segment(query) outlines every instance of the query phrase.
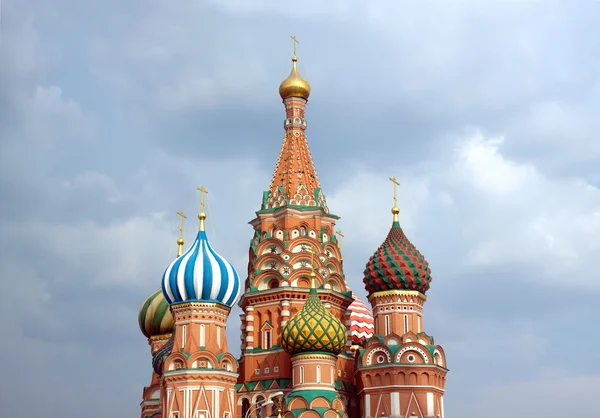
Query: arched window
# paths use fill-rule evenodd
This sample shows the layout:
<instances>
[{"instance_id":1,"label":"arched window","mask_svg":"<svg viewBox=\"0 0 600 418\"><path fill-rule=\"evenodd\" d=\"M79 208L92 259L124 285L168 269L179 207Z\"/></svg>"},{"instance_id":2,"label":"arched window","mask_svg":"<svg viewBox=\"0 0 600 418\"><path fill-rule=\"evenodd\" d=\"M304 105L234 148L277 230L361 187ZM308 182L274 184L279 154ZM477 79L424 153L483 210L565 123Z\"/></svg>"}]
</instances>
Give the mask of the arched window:
<instances>
[{"instance_id":1,"label":"arched window","mask_svg":"<svg viewBox=\"0 0 600 418\"><path fill-rule=\"evenodd\" d=\"M303 236L307 236L307 230L305 226L301 226L300 229L300 235Z\"/></svg>"},{"instance_id":2,"label":"arched window","mask_svg":"<svg viewBox=\"0 0 600 418\"><path fill-rule=\"evenodd\" d=\"M247 413L250 408L250 402L248 399L244 399L242 402L242 417L246 417Z\"/></svg>"},{"instance_id":3,"label":"arched window","mask_svg":"<svg viewBox=\"0 0 600 418\"><path fill-rule=\"evenodd\" d=\"M316 366L316 383L321 383L321 371L320 366Z\"/></svg>"}]
</instances>

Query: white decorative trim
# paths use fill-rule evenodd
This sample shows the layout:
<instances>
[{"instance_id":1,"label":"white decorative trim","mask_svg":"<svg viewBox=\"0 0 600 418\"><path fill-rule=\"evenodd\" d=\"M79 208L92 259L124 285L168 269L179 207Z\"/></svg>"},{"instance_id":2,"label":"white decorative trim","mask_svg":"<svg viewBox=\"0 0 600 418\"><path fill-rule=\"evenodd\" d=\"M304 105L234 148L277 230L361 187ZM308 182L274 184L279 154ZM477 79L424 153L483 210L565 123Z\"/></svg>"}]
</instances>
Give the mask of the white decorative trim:
<instances>
[{"instance_id":1,"label":"white decorative trim","mask_svg":"<svg viewBox=\"0 0 600 418\"><path fill-rule=\"evenodd\" d=\"M371 365L372 363L372 358L374 354L380 352L385 354L387 359L388 364L389 363L393 362L392 361L391 353L389 351L382 347L379 347L375 348L368 354L367 359L367 365Z\"/></svg>"},{"instance_id":2,"label":"white decorative trim","mask_svg":"<svg viewBox=\"0 0 600 418\"><path fill-rule=\"evenodd\" d=\"M401 355L408 351L415 351L419 353L423 358L425 363L429 363L429 358L426 353L425 351L418 347L414 346L409 346L401 349L396 355L395 362L398 363L400 362Z\"/></svg>"}]
</instances>

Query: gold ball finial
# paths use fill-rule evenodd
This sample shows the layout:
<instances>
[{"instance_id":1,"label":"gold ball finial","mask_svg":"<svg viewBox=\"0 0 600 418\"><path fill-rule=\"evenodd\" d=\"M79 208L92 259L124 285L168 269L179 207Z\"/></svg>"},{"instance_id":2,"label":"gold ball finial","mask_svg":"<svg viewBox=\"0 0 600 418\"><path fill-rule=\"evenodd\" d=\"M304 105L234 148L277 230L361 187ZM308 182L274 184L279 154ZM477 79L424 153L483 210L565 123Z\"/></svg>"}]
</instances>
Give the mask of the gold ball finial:
<instances>
[{"instance_id":1,"label":"gold ball finial","mask_svg":"<svg viewBox=\"0 0 600 418\"><path fill-rule=\"evenodd\" d=\"M316 278L316 273L313 271L311 271L310 276L310 278Z\"/></svg>"},{"instance_id":2,"label":"gold ball finial","mask_svg":"<svg viewBox=\"0 0 600 418\"><path fill-rule=\"evenodd\" d=\"M392 214L397 215L401 212L400 211L399 207L395 206L391 209Z\"/></svg>"},{"instance_id":3,"label":"gold ball finial","mask_svg":"<svg viewBox=\"0 0 600 418\"><path fill-rule=\"evenodd\" d=\"M184 245L184 240L181 238L180 237L177 241L177 244L180 245Z\"/></svg>"},{"instance_id":4,"label":"gold ball finial","mask_svg":"<svg viewBox=\"0 0 600 418\"><path fill-rule=\"evenodd\" d=\"M206 213L202 212L201 211L198 215L198 219L201 220L201 221L206 219L207 217Z\"/></svg>"},{"instance_id":5,"label":"gold ball finial","mask_svg":"<svg viewBox=\"0 0 600 418\"><path fill-rule=\"evenodd\" d=\"M284 100L291 97L298 97L307 100L310 94L311 90L309 83L300 76L297 69L296 45L298 42L295 36L291 36L294 42L294 54L292 60L292 69L290 75L280 84L279 91L281 98Z\"/></svg>"}]
</instances>

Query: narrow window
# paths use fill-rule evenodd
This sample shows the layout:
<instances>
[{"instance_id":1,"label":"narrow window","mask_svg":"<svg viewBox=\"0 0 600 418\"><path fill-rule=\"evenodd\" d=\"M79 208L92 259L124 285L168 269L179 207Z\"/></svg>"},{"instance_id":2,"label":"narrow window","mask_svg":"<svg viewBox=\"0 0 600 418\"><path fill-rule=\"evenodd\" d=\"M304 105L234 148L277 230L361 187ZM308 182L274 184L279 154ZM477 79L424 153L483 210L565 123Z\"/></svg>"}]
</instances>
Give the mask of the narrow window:
<instances>
[{"instance_id":1,"label":"narrow window","mask_svg":"<svg viewBox=\"0 0 600 418\"><path fill-rule=\"evenodd\" d=\"M389 315L385 315L384 318L384 334L387 335L390 333L390 322Z\"/></svg>"},{"instance_id":2,"label":"narrow window","mask_svg":"<svg viewBox=\"0 0 600 418\"><path fill-rule=\"evenodd\" d=\"M268 329L264 331L264 344L263 349L269 349L271 346L271 330Z\"/></svg>"},{"instance_id":3,"label":"narrow window","mask_svg":"<svg viewBox=\"0 0 600 418\"><path fill-rule=\"evenodd\" d=\"M321 371L320 366L316 366L316 383L321 383Z\"/></svg>"},{"instance_id":4,"label":"narrow window","mask_svg":"<svg viewBox=\"0 0 600 418\"><path fill-rule=\"evenodd\" d=\"M301 366L299 370L299 383L302 384L304 383L304 368Z\"/></svg>"},{"instance_id":5,"label":"narrow window","mask_svg":"<svg viewBox=\"0 0 600 418\"><path fill-rule=\"evenodd\" d=\"M202 324L200 326L200 345L201 347L205 347L205 326L206 325Z\"/></svg>"},{"instance_id":6,"label":"narrow window","mask_svg":"<svg viewBox=\"0 0 600 418\"><path fill-rule=\"evenodd\" d=\"M404 315L404 333L407 333L408 331L408 315Z\"/></svg>"},{"instance_id":7,"label":"narrow window","mask_svg":"<svg viewBox=\"0 0 600 418\"><path fill-rule=\"evenodd\" d=\"M183 348L184 347L186 343L186 326L185 324L182 328L181 344Z\"/></svg>"}]
</instances>

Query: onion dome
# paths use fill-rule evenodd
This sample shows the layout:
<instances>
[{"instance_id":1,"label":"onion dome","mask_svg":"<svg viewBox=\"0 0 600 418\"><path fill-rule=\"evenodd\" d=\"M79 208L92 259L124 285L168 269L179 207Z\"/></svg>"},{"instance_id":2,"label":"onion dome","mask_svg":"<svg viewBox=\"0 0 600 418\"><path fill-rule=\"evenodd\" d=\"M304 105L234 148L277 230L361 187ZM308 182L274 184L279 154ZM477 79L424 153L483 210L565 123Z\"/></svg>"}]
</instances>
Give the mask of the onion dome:
<instances>
[{"instance_id":1,"label":"onion dome","mask_svg":"<svg viewBox=\"0 0 600 418\"><path fill-rule=\"evenodd\" d=\"M374 333L374 319L372 313L364 303L359 299L357 295L353 295L354 301L349 305L348 309L350 312L350 337L353 344L363 345L366 341L372 337Z\"/></svg>"},{"instance_id":2,"label":"onion dome","mask_svg":"<svg viewBox=\"0 0 600 418\"><path fill-rule=\"evenodd\" d=\"M300 76L297 69L297 58L294 53L292 60L292 69L290 75L280 84L279 91L281 98L284 100L291 97L298 97L307 100L310 94L311 89L309 83Z\"/></svg>"},{"instance_id":3,"label":"onion dome","mask_svg":"<svg viewBox=\"0 0 600 418\"><path fill-rule=\"evenodd\" d=\"M423 256L408 239L405 235L398 220L399 209L395 206L392 210L394 217L392 227L386 239L369 260L364 271L363 283L370 296L374 292L393 290L409 290L418 291L425 295L430 286L431 279L428 263Z\"/></svg>"},{"instance_id":4,"label":"onion dome","mask_svg":"<svg viewBox=\"0 0 600 418\"><path fill-rule=\"evenodd\" d=\"M167 334L172 332L174 324L174 320L171 313L169 304L165 299L162 292L162 289L159 288L144 301L139 312L138 319L139 325L142 332L147 338L154 336Z\"/></svg>"},{"instance_id":5,"label":"onion dome","mask_svg":"<svg viewBox=\"0 0 600 418\"><path fill-rule=\"evenodd\" d=\"M239 276L232 264L227 261L215 251L208 241L204 227L205 213L199 213L200 229L195 240L190 248L168 266L163 276L162 283L162 288L165 298L169 304L175 304L187 302L214 302L230 307L235 304L240 295L241 289Z\"/></svg>"},{"instance_id":6,"label":"onion dome","mask_svg":"<svg viewBox=\"0 0 600 418\"><path fill-rule=\"evenodd\" d=\"M282 347L291 355L304 352L327 352L337 355L344 349L346 342L346 329L340 320L336 318L329 312L326 309L319 299L314 283L314 272L310 274L313 276L309 297L300 311L290 319L282 330L281 339Z\"/></svg>"},{"instance_id":7,"label":"onion dome","mask_svg":"<svg viewBox=\"0 0 600 418\"><path fill-rule=\"evenodd\" d=\"M168 341L164 345L154 352L152 360L152 365L154 370L158 375L162 375L162 371L164 360L167 356L171 354L174 344L175 333L173 333Z\"/></svg>"}]
</instances>

